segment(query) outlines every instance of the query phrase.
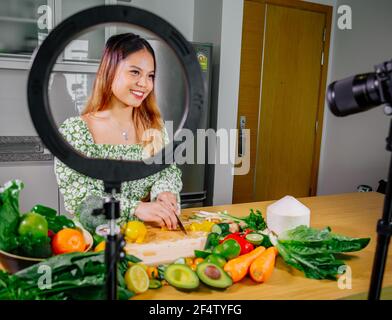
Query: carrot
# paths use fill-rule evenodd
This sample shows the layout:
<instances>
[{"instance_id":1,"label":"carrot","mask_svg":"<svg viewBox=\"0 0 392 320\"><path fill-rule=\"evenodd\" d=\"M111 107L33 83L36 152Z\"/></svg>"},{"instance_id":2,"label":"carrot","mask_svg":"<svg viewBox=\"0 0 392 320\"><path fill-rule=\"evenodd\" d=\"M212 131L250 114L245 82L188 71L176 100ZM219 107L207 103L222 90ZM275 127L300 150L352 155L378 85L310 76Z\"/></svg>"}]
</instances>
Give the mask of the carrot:
<instances>
[{"instance_id":1,"label":"carrot","mask_svg":"<svg viewBox=\"0 0 392 320\"><path fill-rule=\"evenodd\" d=\"M276 247L270 247L261 254L258 258L254 260L250 266L249 273L251 277L254 281L262 283L267 281L271 276L274 269L275 262L277 253Z\"/></svg>"},{"instance_id":2,"label":"carrot","mask_svg":"<svg viewBox=\"0 0 392 320\"><path fill-rule=\"evenodd\" d=\"M243 279L246 275L252 262L257 258L265 251L265 247L260 246L248 253L240 256L229 261L224 265L224 270L229 274L233 281L233 282L237 282Z\"/></svg>"}]
</instances>

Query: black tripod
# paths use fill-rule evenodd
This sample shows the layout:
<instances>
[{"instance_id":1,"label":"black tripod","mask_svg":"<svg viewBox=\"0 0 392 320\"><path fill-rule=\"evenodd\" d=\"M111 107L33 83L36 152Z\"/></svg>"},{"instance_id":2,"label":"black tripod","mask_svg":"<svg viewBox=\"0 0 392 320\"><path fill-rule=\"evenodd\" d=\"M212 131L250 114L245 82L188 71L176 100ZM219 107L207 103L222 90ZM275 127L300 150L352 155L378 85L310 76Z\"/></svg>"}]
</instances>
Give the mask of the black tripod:
<instances>
[{"instance_id":1,"label":"black tripod","mask_svg":"<svg viewBox=\"0 0 392 320\"><path fill-rule=\"evenodd\" d=\"M392 233L392 208L391 204L392 198L392 158L391 158L389 170L388 174L388 178L382 218L378 221L377 228L378 237L377 238L377 244L372 273L368 299L371 300L379 300L380 298L382 288L382 284L385 268L390 240ZM392 120L391 120L389 132L386 149L392 153ZM389 110L385 112L388 113Z\"/></svg>"},{"instance_id":2,"label":"black tripod","mask_svg":"<svg viewBox=\"0 0 392 320\"><path fill-rule=\"evenodd\" d=\"M93 215L99 215L104 214L108 221L109 225L109 233L107 236L105 246L106 281L107 296L107 300L117 300L117 261L125 256L125 254L122 250L125 245L125 241L121 235L117 235L116 228L116 221L120 216L120 202L114 198L115 193L120 193L121 189L121 183L114 183L104 182L104 188L106 193L110 194L110 196L106 198L102 209L98 209L94 210Z\"/></svg>"}]
</instances>

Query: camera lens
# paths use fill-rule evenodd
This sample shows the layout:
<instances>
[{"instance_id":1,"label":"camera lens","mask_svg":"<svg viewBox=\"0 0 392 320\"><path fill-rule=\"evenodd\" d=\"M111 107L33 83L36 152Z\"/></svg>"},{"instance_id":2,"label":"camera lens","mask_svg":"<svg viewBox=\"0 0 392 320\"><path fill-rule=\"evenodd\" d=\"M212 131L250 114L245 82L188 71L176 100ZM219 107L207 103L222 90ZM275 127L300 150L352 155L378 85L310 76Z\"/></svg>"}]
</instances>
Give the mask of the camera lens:
<instances>
[{"instance_id":1,"label":"camera lens","mask_svg":"<svg viewBox=\"0 0 392 320\"><path fill-rule=\"evenodd\" d=\"M327 99L328 104L332 113L337 116L345 116L365 111L375 106L382 104L381 98L379 92L379 82L375 73L365 73L334 82L328 86Z\"/></svg>"}]
</instances>

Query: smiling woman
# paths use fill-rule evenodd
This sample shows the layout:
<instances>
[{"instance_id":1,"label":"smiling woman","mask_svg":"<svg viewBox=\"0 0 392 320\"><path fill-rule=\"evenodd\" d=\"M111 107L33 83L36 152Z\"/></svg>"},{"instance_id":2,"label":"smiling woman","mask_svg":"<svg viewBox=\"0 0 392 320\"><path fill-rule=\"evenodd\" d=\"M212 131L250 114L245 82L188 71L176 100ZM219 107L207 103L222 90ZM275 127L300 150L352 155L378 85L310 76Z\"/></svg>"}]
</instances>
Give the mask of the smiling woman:
<instances>
[{"instance_id":1,"label":"smiling woman","mask_svg":"<svg viewBox=\"0 0 392 320\"><path fill-rule=\"evenodd\" d=\"M60 127L60 131L73 147L88 157L140 161L155 154L170 142L156 101L154 90L154 80L156 69L156 61L154 51L146 40L132 33L126 33L113 36L108 39L93 87L92 93L81 116L67 119ZM178 204L180 200L179 193L182 187L181 172L174 164L164 170L145 178L134 181L129 181L122 184L121 194L117 195L121 205L121 222L136 218L166 226L170 229L177 227ZM55 164L55 171L60 190L64 196L65 207L69 212L77 215L79 206L90 196L104 197L103 181L91 178L78 173L56 159ZM141 201L150 198L148 202Z\"/></svg>"}]
</instances>

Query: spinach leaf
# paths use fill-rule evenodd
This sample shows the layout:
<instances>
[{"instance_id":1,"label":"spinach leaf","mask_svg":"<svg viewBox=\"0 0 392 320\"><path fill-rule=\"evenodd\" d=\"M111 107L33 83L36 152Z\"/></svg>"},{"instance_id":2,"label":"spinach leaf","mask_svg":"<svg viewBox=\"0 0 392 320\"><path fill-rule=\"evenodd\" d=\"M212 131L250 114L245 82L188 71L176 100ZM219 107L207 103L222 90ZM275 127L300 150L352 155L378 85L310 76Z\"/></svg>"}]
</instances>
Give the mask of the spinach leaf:
<instances>
[{"instance_id":1,"label":"spinach leaf","mask_svg":"<svg viewBox=\"0 0 392 320\"><path fill-rule=\"evenodd\" d=\"M359 251L366 247L370 241L370 238L353 238L332 233L329 227L319 230L303 226L296 227L298 228L287 231L279 236L279 242L290 248L290 250L303 255L309 255L321 253L338 253Z\"/></svg>"},{"instance_id":2,"label":"spinach leaf","mask_svg":"<svg viewBox=\"0 0 392 320\"><path fill-rule=\"evenodd\" d=\"M20 216L19 207L19 192L23 189L24 185L20 180L13 180L6 183L0 190L0 250L8 252L13 252L17 247L17 243L16 239L17 235L17 230L19 223Z\"/></svg>"},{"instance_id":3,"label":"spinach leaf","mask_svg":"<svg viewBox=\"0 0 392 320\"><path fill-rule=\"evenodd\" d=\"M284 245L279 242L276 246L279 252L279 253L287 264L305 273L306 277L314 279L327 279L336 280L338 274L343 274L345 271L345 264L342 260L338 260L331 254L321 254L309 255L305 256L292 251Z\"/></svg>"},{"instance_id":4,"label":"spinach leaf","mask_svg":"<svg viewBox=\"0 0 392 320\"><path fill-rule=\"evenodd\" d=\"M305 277L316 279L332 279L336 280L338 275L344 273L346 269L344 261L337 259L334 254L357 251L363 249L368 245L370 238L352 238L332 233L329 227L319 230L304 226L300 226L296 228L285 232L280 235L275 245L285 262L289 265L305 273Z\"/></svg>"}]
</instances>

